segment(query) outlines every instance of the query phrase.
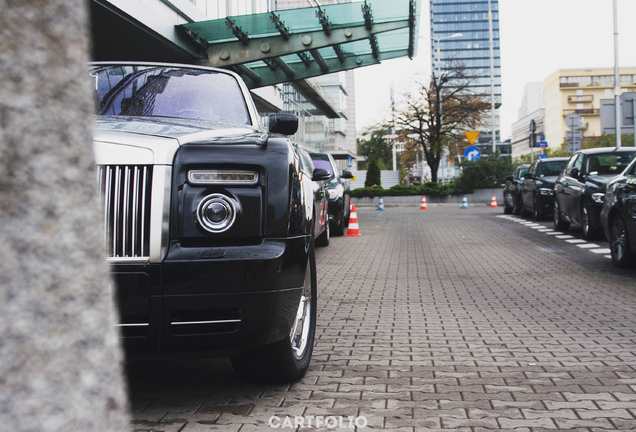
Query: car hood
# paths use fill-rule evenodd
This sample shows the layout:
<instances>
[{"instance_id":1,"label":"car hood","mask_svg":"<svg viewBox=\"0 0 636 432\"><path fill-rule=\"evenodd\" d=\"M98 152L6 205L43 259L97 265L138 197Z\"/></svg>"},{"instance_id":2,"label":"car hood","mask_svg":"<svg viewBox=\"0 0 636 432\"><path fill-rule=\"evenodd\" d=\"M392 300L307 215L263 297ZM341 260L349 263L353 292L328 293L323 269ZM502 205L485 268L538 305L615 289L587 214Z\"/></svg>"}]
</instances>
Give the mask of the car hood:
<instances>
[{"instance_id":1,"label":"car hood","mask_svg":"<svg viewBox=\"0 0 636 432\"><path fill-rule=\"evenodd\" d=\"M544 177L540 177L540 178L536 180L541 182L541 187L548 188L553 188L555 185L556 181L558 177L556 176L546 176Z\"/></svg>"},{"instance_id":2,"label":"car hood","mask_svg":"<svg viewBox=\"0 0 636 432\"><path fill-rule=\"evenodd\" d=\"M613 174L609 174L607 175L588 175L584 182L587 184L595 187L605 189L608 182L617 176Z\"/></svg>"},{"instance_id":3,"label":"car hood","mask_svg":"<svg viewBox=\"0 0 636 432\"><path fill-rule=\"evenodd\" d=\"M239 125L223 123L214 123L194 120L166 119L113 116L99 116L95 119L94 130L94 149L97 164L129 164L170 165L179 147L186 144L206 143L223 144L265 144L268 136L261 130L245 125Z\"/></svg>"}]
</instances>

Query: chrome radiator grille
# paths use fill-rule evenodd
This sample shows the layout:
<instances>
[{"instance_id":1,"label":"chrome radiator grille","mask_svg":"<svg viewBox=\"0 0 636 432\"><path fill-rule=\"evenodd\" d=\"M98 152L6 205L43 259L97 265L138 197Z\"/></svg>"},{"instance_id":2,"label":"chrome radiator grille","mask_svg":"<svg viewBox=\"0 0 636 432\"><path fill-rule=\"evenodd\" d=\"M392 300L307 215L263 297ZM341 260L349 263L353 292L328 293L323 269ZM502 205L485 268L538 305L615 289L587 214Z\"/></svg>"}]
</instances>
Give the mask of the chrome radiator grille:
<instances>
[{"instance_id":1,"label":"chrome radiator grille","mask_svg":"<svg viewBox=\"0 0 636 432\"><path fill-rule=\"evenodd\" d=\"M143 165L139 166L99 165L97 173L97 179L103 205L103 213L105 222L104 239L108 258L121 259L131 258L136 259L149 257L150 251L149 245L150 237L150 209L152 177L152 166Z\"/></svg>"}]
</instances>

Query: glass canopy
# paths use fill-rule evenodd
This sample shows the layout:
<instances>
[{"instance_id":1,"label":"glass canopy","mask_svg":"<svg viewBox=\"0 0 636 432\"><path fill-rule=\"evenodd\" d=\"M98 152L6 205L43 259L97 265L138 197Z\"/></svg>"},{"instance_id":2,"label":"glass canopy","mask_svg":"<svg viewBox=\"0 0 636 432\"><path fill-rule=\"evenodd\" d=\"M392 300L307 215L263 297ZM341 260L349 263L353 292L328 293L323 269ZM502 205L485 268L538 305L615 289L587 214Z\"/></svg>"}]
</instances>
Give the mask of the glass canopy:
<instances>
[{"instance_id":1,"label":"glass canopy","mask_svg":"<svg viewBox=\"0 0 636 432\"><path fill-rule=\"evenodd\" d=\"M418 32L417 21L420 0L377 0L373 2L356 2L297 9L281 10L268 13L229 17L222 19L183 24L181 28L205 50L206 58L202 63L211 66L232 69L239 73L250 88L256 88L284 82L293 81L379 63L383 60L407 56L411 59L417 47Z\"/></svg>"}]
</instances>

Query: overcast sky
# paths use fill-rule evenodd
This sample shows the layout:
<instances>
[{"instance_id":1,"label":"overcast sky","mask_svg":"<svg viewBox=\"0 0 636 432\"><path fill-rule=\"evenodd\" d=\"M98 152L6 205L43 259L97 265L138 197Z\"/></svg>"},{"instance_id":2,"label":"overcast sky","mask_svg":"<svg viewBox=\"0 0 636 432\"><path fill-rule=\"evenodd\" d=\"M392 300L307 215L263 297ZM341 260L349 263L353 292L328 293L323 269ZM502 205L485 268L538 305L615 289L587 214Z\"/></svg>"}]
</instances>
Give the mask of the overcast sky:
<instances>
[{"instance_id":1,"label":"overcast sky","mask_svg":"<svg viewBox=\"0 0 636 432\"><path fill-rule=\"evenodd\" d=\"M503 140L510 138L511 124L518 120L518 113L526 83L541 82L556 69L614 67L614 57L613 0L499 0L503 104L501 110ZM428 10L429 0L420 0L422 8L419 24L419 34L418 51L413 60L401 59L385 61L380 65L356 69L356 117L358 131L391 116L390 89L393 84L396 104L416 80L427 82L430 76L430 36ZM620 67L636 67L636 0L618 0L619 63Z\"/></svg>"}]
</instances>

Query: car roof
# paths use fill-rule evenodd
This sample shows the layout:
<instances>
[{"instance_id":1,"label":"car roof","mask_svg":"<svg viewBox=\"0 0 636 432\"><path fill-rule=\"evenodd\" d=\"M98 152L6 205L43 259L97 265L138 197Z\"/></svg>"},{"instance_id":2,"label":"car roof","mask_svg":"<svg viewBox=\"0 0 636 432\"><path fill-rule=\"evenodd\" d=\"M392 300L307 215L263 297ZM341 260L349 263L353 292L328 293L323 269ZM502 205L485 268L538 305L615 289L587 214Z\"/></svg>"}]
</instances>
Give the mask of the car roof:
<instances>
[{"instance_id":1,"label":"car roof","mask_svg":"<svg viewBox=\"0 0 636 432\"><path fill-rule=\"evenodd\" d=\"M569 157L553 157L551 158L545 158L537 159L537 163L545 162L558 161L567 161L571 158Z\"/></svg>"},{"instance_id":2,"label":"car roof","mask_svg":"<svg viewBox=\"0 0 636 432\"><path fill-rule=\"evenodd\" d=\"M636 147L623 147L619 148L613 147L604 147L600 148L583 149L578 151L575 153L586 154L590 154L607 153L612 152L627 153L636 152Z\"/></svg>"}]
</instances>

